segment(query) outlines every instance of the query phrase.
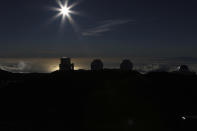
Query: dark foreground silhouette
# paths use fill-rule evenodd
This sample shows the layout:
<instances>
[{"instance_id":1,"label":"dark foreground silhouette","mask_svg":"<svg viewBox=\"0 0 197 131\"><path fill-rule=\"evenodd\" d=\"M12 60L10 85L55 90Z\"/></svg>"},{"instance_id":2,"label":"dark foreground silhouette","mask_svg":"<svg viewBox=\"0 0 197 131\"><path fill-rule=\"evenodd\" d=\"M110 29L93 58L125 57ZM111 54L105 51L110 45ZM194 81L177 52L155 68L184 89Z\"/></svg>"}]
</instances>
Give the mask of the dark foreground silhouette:
<instances>
[{"instance_id":1,"label":"dark foreground silhouette","mask_svg":"<svg viewBox=\"0 0 197 131\"><path fill-rule=\"evenodd\" d=\"M144 75L134 71L128 72L121 72L117 70L107 70L98 72L84 71L60 72L56 72L49 74L13 74L8 72L0 71L0 127L0 131L13 131L17 130L24 131L58 131L62 130L73 131L147 131L171 131L175 130L180 131L188 131L197 129L195 115L197 115L196 101L197 97L197 75L185 75L161 72L159 73L151 73ZM187 116L189 117L183 120Z\"/></svg>"}]
</instances>

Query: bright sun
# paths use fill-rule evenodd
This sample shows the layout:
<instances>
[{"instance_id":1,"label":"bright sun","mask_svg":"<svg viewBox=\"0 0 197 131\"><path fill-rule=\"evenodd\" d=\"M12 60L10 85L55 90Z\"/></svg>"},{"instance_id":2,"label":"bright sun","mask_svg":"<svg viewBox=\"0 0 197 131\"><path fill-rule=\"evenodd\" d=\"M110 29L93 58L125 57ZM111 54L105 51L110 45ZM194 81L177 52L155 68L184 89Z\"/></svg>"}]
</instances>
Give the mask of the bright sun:
<instances>
[{"instance_id":1,"label":"bright sun","mask_svg":"<svg viewBox=\"0 0 197 131\"><path fill-rule=\"evenodd\" d=\"M61 14L65 16L65 15L68 16L69 16L70 11L68 7L62 7L61 10Z\"/></svg>"},{"instance_id":2,"label":"bright sun","mask_svg":"<svg viewBox=\"0 0 197 131\"><path fill-rule=\"evenodd\" d=\"M72 19L72 15L79 15L79 13L78 12L73 10L73 8L79 4L79 2L77 2L69 4L69 0L56 0L58 5L58 7L51 7L52 10L57 11L57 14L51 19L53 20L59 17L61 17L61 24L60 22L61 27L63 26L66 21L66 20L74 26L74 28L77 28L76 25L75 21Z\"/></svg>"}]
</instances>

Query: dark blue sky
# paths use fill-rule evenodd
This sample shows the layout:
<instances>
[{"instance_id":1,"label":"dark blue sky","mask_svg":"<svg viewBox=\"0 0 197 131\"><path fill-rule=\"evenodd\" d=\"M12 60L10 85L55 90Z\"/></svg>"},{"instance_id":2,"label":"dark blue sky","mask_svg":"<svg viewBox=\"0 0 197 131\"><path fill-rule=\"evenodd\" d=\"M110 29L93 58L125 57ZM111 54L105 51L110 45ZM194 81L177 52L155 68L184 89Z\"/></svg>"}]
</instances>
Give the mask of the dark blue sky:
<instances>
[{"instance_id":1,"label":"dark blue sky","mask_svg":"<svg viewBox=\"0 0 197 131\"><path fill-rule=\"evenodd\" d=\"M82 0L79 5L73 8L73 10L78 11L81 15L71 15L78 27L74 28L67 21L64 26L60 26L61 16L54 21L50 21L53 16L58 13L49 9L51 7L58 7L58 6L55 0L5 0L0 2L0 57L16 57L20 58L25 57L59 57L63 56L76 57L129 57L133 56L166 57L197 57L197 36L197 25L196 27L197 19L197 4L195 1L187 0ZM78 0L69 0L70 5Z\"/></svg>"}]
</instances>

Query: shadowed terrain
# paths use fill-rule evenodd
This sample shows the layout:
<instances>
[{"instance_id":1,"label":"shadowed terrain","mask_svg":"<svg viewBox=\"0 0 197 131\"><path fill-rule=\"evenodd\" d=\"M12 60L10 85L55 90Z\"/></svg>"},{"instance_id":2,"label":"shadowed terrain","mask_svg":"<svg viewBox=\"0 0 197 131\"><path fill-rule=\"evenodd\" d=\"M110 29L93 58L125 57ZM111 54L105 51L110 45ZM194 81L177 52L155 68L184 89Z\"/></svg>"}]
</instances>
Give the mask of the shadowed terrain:
<instances>
[{"instance_id":1,"label":"shadowed terrain","mask_svg":"<svg viewBox=\"0 0 197 131\"><path fill-rule=\"evenodd\" d=\"M196 130L195 123L196 123L195 119L189 120L182 120L181 117L185 115L193 115L197 114L196 99L197 75L183 75L179 74L162 72L158 73L154 72L143 75L135 71L127 72L123 72L116 70L106 70L97 72L85 71L61 72L54 72L50 74L16 74L0 71L0 97L1 101L0 114L0 130L13 131L17 130L28 131L68 130L73 131L77 130L96 131L106 130L107 131L126 131L130 130L137 131L148 130L152 131L167 130Z\"/></svg>"}]
</instances>

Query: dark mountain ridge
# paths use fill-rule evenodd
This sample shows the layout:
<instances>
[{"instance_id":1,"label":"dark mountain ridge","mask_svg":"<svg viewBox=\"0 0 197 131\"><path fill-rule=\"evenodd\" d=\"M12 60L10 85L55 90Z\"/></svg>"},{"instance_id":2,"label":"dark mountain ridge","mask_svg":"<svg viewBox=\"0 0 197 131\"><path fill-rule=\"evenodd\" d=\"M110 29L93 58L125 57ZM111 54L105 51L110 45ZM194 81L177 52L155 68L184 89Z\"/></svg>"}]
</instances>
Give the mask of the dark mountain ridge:
<instances>
[{"instance_id":1,"label":"dark mountain ridge","mask_svg":"<svg viewBox=\"0 0 197 131\"><path fill-rule=\"evenodd\" d=\"M190 115L195 116L197 113L196 103L197 95L196 97L197 77L195 74L190 75L162 72L154 72L143 75L135 71L126 72L115 70L106 70L104 71L85 71L57 72L47 74L34 73L26 74L8 73L5 75L0 73L1 78L0 89L1 108L0 109L0 130L60 130L64 129L75 130L116 130L114 131L134 130L138 131L145 130L183 130L196 127L192 124L195 120L188 120L189 124L181 119L184 116Z\"/></svg>"}]
</instances>

